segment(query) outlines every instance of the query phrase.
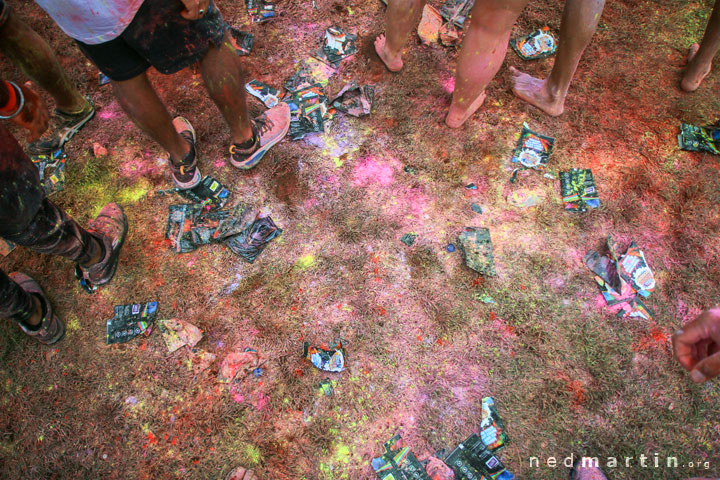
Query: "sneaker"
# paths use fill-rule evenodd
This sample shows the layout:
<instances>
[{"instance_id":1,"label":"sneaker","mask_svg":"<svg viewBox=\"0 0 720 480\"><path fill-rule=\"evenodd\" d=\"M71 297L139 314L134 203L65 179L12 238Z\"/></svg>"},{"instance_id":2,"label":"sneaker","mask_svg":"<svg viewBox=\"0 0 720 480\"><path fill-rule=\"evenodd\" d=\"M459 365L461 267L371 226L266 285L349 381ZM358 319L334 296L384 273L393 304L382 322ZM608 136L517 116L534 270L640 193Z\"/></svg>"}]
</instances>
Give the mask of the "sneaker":
<instances>
[{"instance_id":1,"label":"sneaker","mask_svg":"<svg viewBox=\"0 0 720 480\"><path fill-rule=\"evenodd\" d=\"M107 284L114 276L118 262L119 254L125 239L128 228L127 219L121 207L114 203L108 203L101 211L97 218L90 223L87 230L96 237L102 240L102 245L104 249L104 254L101 261L89 267L76 266L76 275L85 289L90 292L94 290L96 286Z\"/></svg>"},{"instance_id":2,"label":"sneaker","mask_svg":"<svg viewBox=\"0 0 720 480\"><path fill-rule=\"evenodd\" d=\"M27 275L19 272L13 272L8 276L14 281L26 292L40 299L43 306L43 311L44 315L38 328L32 328L24 322L18 322L21 328L26 334L47 345L51 345L61 340L65 333L65 325L59 318L55 316L50 303L39 284L33 279Z\"/></svg>"},{"instance_id":3,"label":"sneaker","mask_svg":"<svg viewBox=\"0 0 720 480\"><path fill-rule=\"evenodd\" d=\"M50 126L41 138L32 143L27 146L27 151L30 156L39 155L52 153L63 147L65 143L81 129L95 114L95 109L90 99L86 97L87 104L83 110L77 113L69 114L56 109L53 114Z\"/></svg>"},{"instance_id":4,"label":"sneaker","mask_svg":"<svg viewBox=\"0 0 720 480\"><path fill-rule=\"evenodd\" d=\"M177 187L184 190L193 188L200 183L202 177L197 167L197 158L195 145L196 143L196 137L194 129L189 121L183 117L176 117L173 121L173 125L178 133L190 144L190 151L182 161L180 165L176 166L170 158L169 162L173 179Z\"/></svg>"},{"instance_id":5,"label":"sneaker","mask_svg":"<svg viewBox=\"0 0 720 480\"><path fill-rule=\"evenodd\" d=\"M230 146L230 161L233 166L243 169L250 169L256 166L267 151L287 134L290 124L290 108L286 103L282 102L251 121L252 125L254 142L253 146L248 148L243 149L240 145L234 144Z\"/></svg>"}]
</instances>

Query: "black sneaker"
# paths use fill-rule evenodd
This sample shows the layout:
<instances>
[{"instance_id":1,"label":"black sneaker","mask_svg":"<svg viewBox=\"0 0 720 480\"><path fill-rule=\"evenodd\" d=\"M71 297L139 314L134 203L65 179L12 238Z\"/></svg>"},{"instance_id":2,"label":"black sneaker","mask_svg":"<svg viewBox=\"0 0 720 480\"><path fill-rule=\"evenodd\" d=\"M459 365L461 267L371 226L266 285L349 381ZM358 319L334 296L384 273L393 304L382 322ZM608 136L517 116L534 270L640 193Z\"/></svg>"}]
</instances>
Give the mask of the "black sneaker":
<instances>
[{"instance_id":1,"label":"black sneaker","mask_svg":"<svg viewBox=\"0 0 720 480\"><path fill-rule=\"evenodd\" d=\"M49 154L63 147L65 143L87 123L95 115L95 109L90 99L86 97L87 104L83 110L77 113L69 114L56 109L51 120L50 126L41 138L32 143L27 146L27 151L29 155L34 155Z\"/></svg>"},{"instance_id":2,"label":"black sneaker","mask_svg":"<svg viewBox=\"0 0 720 480\"><path fill-rule=\"evenodd\" d=\"M61 340L65 333L65 325L59 318L55 316L50 303L39 284L33 279L27 275L19 272L13 272L8 276L14 281L24 290L28 293L40 299L43 304L43 317L39 326L34 328L23 322L18 322L19 325L26 334L47 345L51 345Z\"/></svg>"}]
</instances>

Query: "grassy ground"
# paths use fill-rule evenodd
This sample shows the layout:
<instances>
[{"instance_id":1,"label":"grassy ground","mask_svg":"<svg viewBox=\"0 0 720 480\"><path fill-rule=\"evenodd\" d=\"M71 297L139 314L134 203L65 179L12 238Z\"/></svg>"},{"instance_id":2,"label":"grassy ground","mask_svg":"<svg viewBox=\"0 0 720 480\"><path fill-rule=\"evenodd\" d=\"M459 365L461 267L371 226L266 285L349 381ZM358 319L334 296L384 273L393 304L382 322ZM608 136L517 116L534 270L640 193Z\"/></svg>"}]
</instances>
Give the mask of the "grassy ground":
<instances>
[{"instance_id":1,"label":"grassy ground","mask_svg":"<svg viewBox=\"0 0 720 480\"><path fill-rule=\"evenodd\" d=\"M679 121L704 125L718 120L720 79L717 70L694 95L678 91L687 46L701 37L712 2L620 0L608 3L598 32L580 64L563 117L549 118L512 96L508 64L545 76L553 60L524 63L512 53L488 90L487 106L459 131L449 131L441 123L449 101L455 51L421 46L412 37L403 74L388 74L372 51L372 39L384 29L382 2L318 0L317 12L308 1L278 3L279 18L266 25L250 25L241 2L218 1L227 19L256 33L256 50L244 62L250 76L278 86L311 51L328 25L337 24L359 33L360 50L329 85L332 92L349 80L378 84L377 105L370 117L343 119L314 144L284 141L251 173L238 172L225 163L228 132L193 71L153 79L171 111L188 117L198 130L203 170L230 185L234 199L267 209L285 232L250 266L219 245L178 256L163 243L168 204L178 201L154 193L171 185L161 150L126 120L108 87L97 87L97 71L33 4L22 13L62 55L62 63L100 108L98 116L69 145L67 190L53 198L84 224L112 199L125 206L131 229L114 282L90 298L76 286L68 261L19 249L0 261L6 271L22 269L40 280L69 329L65 341L51 349L28 340L11 322L0 323L0 478L220 478L237 463L253 467L266 479L373 479L369 461L393 433L400 432L419 456L457 443L478 427L481 397L494 396L511 438L500 458L521 479L561 479L566 468L530 468L529 458L586 454L620 458L621 465L608 471L613 479L674 479L720 475L718 383L695 386L672 359L668 338L677 327L719 300L720 192L717 157L677 150ZM215 382L219 361L198 374L185 350L168 355L158 331L123 345L104 345L104 327L114 305L159 300L161 317L185 319L205 330L199 347L222 358L234 347L254 347L269 358L261 378L251 377L230 389ZM590 249L599 249L610 233L623 245L634 239L643 249L660 285L647 303L656 311L655 322L618 319L604 307L593 280L579 259ZM509 157L523 122L557 139L551 168L590 167L594 172L604 207L581 216L563 212L558 183L530 173L511 186ZM444 249L464 226L490 227L499 277L482 279L465 267L460 255ZM333 397L319 395L316 384L326 376L302 360L302 341L323 342L338 336L347 339L348 371L330 376L337 381ZM547 24L558 31L562 1L531 2L515 28L518 34ZM531 210L514 208L505 198L518 188L538 189L545 200ZM640 468L637 458L644 454L679 457L677 469ZM420 235L411 249L398 241L410 230ZM474 298L479 291L491 294L498 304L485 306ZM94 141L110 150L98 159L91 153ZM473 197L462 187L472 181L479 186ZM486 208L482 216L470 211L472 201ZM2 74L21 79L4 61ZM255 114L262 107L250 99Z\"/></svg>"}]
</instances>

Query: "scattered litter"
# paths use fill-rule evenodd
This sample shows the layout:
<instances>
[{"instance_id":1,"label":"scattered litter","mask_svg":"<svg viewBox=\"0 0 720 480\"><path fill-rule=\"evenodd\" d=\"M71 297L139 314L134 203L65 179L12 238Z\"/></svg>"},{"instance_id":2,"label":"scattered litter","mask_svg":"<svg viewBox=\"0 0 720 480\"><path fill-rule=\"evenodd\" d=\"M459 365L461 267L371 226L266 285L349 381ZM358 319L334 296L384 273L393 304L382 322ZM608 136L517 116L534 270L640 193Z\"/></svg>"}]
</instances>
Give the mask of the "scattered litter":
<instances>
[{"instance_id":1,"label":"scattered litter","mask_svg":"<svg viewBox=\"0 0 720 480\"><path fill-rule=\"evenodd\" d=\"M360 117L370 114L373 106L375 95L375 91L374 87L369 85L359 86L353 81L342 89L331 103L337 110L355 117Z\"/></svg>"},{"instance_id":2,"label":"scattered litter","mask_svg":"<svg viewBox=\"0 0 720 480\"><path fill-rule=\"evenodd\" d=\"M478 435L473 433L464 441L457 446L445 459L445 463L453 469L457 480L479 480L483 478L489 478L499 480L509 480L514 479L514 476L508 472L502 463L486 446Z\"/></svg>"},{"instance_id":3,"label":"scattered litter","mask_svg":"<svg viewBox=\"0 0 720 480\"><path fill-rule=\"evenodd\" d=\"M261 376L262 376L263 372L262 368L258 367L253 370L253 375L258 378Z\"/></svg>"},{"instance_id":4,"label":"scattered litter","mask_svg":"<svg viewBox=\"0 0 720 480\"><path fill-rule=\"evenodd\" d=\"M699 127L683 123L681 125L681 132L678 136L678 143L681 149L691 151L713 153L711 154L720 155L720 126L706 127Z\"/></svg>"},{"instance_id":5,"label":"scattered litter","mask_svg":"<svg viewBox=\"0 0 720 480\"><path fill-rule=\"evenodd\" d=\"M435 456L430 456L427 460L426 471L430 476L432 480L454 480L455 476L454 471L449 467L439 458Z\"/></svg>"},{"instance_id":6,"label":"scattered litter","mask_svg":"<svg viewBox=\"0 0 720 480\"><path fill-rule=\"evenodd\" d=\"M585 212L590 208L598 208L600 204L599 198L593 175L591 169L578 169L574 168L569 171L560 172L561 192L562 198L565 203L565 209L574 212Z\"/></svg>"},{"instance_id":7,"label":"scattered litter","mask_svg":"<svg viewBox=\"0 0 720 480\"><path fill-rule=\"evenodd\" d=\"M271 108L278 104L278 91L272 87L256 80L253 80L244 86L249 94L259 99L266 107Z\"/></svg>"},{"instance_id":8,"label":"scattered litter","mask_svg":"<svg viewBox=\"0 0 720 480\"><path fill-rule=\"evenodd\" d=\"M507 435L502 421L500 417L492 397L484 397L482 400L482 408L480 430L480 437L487 448L494 452L502 448L507 441Z\"/></svg>"},{"instance_id":9,"label":"scattered litter","mask_svg":"<svg viewBox=\"0 0 720 480\"><path fill-rule=\"evenodd\" d=\"M525 122L516 148L513 153L512 162L519 163L525 168L532 168L538 170L543 170L546 166L554 145L554 138L536 133L529 129Z\"/></svg>"},{"instance_id":10,"label":"scattered litter","mask_svg":"<svg viewBox=\"0 0 720 480\"><path fill-rule=\"evenodd\" d=\"M146 304L132 304L117 306L114 307L114 318L107 320L106 327L106 344L122 343L126 342L145 332L149 333L151 325L156 315L158 302L151 302Z\"/></svg>"},{"instance_id":11,"label":"scattered litter","mask_svg":"<svg viewBox=\"0 0 720 480\"><path fill-rule=\"evenodd\" d=\"M250 226L246 228L240 233L229 238L224 242L228 248L248 262L253 263L256 258L264 249L271 240L282 234L282 230L275 225L271 217L267 216L262 218L256 218Z\"/></svg>"},{"instance_id":12,"label":"scattered litter","mask_svg":"<svg viewBox=\"0 0 720 480\"><path fill-rule=\"evenodd\" d=\"M535 206L539 204L542 200L542 196L535 191L522 189L515 191L508 195L507 200L510 204L516 207L521 208L526 208Z\"/></svg>"},{"instance_id":13,"label":"scattered litter","mask_svg":"<svg viewBox=\"0 0 720 480\"><path fill-rule=\"evenodd\" d=\"M213 243L220 243L235 236L242 236L254 215L250 210L240 206L236 207L234 211L222 211L206 212L201 204L170 205L166 234L166 238L170 241L170 245L177 253L185 253L195 250L198 246Z\"/></svg>"},{"instance_id":14,"label":"scattered litter","mask_svg":"<svg viewBox=\"0 0 720 480\"><path fill-rule=\"evenodd\" d=\"M462 37L462 31L456 27L451 23L445 23L440 29L439 35L440 39L440 43L445 46L451 47L459 45Z\"/></svg>"},{"instance_id":15,"label":"scattered litter","mask_svg":"<svg viewBox=\"0 0 720 480\"><path fill-rule=\"evenodd\" d=\"M474 298L483 303L488 304L497 304L494 300L488 293L484 292L479 292L474 295Z\"/></svg>"},{"instance_id":16,"label":"scattered litter","mask_svg":"<svg viewBox=\"0 0 720 480\"><path fill-rule=\"evenodd\" d=\"M325 379L321 381L320 380L318 387L321 392L322 393L326 396L332 396L333 394L333 383L334 382L329 379Z\"/></svg>"},{"instance_id":17,"label":"scattered litter","mask_svg":"<svg viewBox=\"0 0 720 480\"><path fill-rule=\"evenodd\" d=\"M480 274L491 276L495 276L496 274L494 263L493 250L489 230L485 228L465 227L464 231L459 235L457 240L460 248L464 255L467 266Z\"/></svg>"},{"instance_id":18,"label":"scattered litter","mask_svg":"<svg viewBox=\"0 0 720 480\"><path fill-rule=\"evenodd\" d=\"M595 273L595 279L608 306L621 305L622 310L617 314L621 319L627 316L638 317L648 320L653 319L653 314L638 296L647 298L654 289L656 284L653 273L647 263L643 253L635 242L631 242L625 254L621 256L619 252L619 246L609 235L606 241L610 255L610 257L601 256L598 252L590 251L583 258L583 262L591 272Z\"/></svg>"},{"instance_id":19,"label":"scattered litter","mask_svg":"<svg viewBox=\"0 0 720 480\"><path fill-rule=\"evenodd\" d=\"M0 239L0 255L5 256L6 256L14 249L16 245L14 243L1 238Z\"/></svg>"},{"instance_id":20,"label":"scattered litter","mask_svg":"<svg viewBox=\"0 0 720 480\"><path fill-rule=\"evenodd\" d=\"M300 63L296 72L291 78L286 81L284 86L289 92L296 93L316 85L324 86L328 84L330 78L338 71L331 66L313 57L309 57Z\"/></svg>"},{"instance_id":21,"label":"scattered litter","mask_svg":"<svg viewBox=\"0 0 720 480\"><path fill-rule=\"evenodd\" d=\"M477 188L476 184L472 183L469 184L464 187L469 190L477 190Z\"/></svg>"},{"instance_id":22,"label":"scattered litter","mask_svg":"<svg viewBox=\"0 0 720 480\"><path fill-rule=\"evenodd\" d=\"M392 447L401 437L398 433L384 444L385 451L381 457L371 459L371 465L377 476L381 480L406 480L410 479L425 480L431 480L424 468L409 447L403 447L392 451Z\"/></svg>"},{"instance_id":23,"label":"scattered litter","mask_svg":"<svg viewBox=\"0 0 720 480\"><path fill-rule=\"evenodd\" d=\"M511 40L510 44L513 49L524 61L545 58L554 54L557 49L557 41L551 32L549 27L546 26L527 35Z\"/></svg>"},{"instance_id":24,"label":"scattered litter","mask_svg":"<svg viewBox=\"0 0 720 480\"><path fill-rule=\"evenodd\" d=\"M210 365L214 362L216 358L215 354L196 348L191 348L189 357L187 361L188 370L192 371L193 374L196 375L209 368Z\"/></svg>"},{"instance_id":25,"label":"scattered litter","mask_svg":"<svg viewBox=\"0 0 720 480\"><path fill-rule=\"evenodd\" d=\"M412 246L415 242L418 236L417 234L411 233L406 233L401 237L400 241L403 243L408 246Z\"/></svg>"},{"instance_id":26,"label":"scattered litter","mask_svg":"<svg viewBox=\"0 0 720 480\"><path fill-rule=\"evenodd\" d=\"M264 358L255 350L250 348L246 348L242 351L237 350L228 354L224 359L221 365L217 380L221 383L231 383L241 371L244 376L258 368L264 363Z\"/></svg>"},{"instance_id":27,"label":"scattered litter","mask_svg":"<svg viewBox=\"0 0 720 480\"><path fill-rule=\"evenodd\" d=\"M63 190L65 181L65 165L67 156L61 148L49 154L32 155L30 158L38 170L41 183L45 192L48 196L52 194Z\"/></svg>"},{"instance_id":28,"label":"scattered litter","mask_svg":"<svg viewBox=\"0 0 720 480\"><path fill-rule=\"evenodd\" d=\"M438 43L439 39L439 33L442 26L443 20L440 12L429 4L425 4L422 14L422 18L418 27L418 34L423 44L429 45Z\"/></svg>"},{"instance_id":29,"label":"scattered litter","mask_svg":"<svg viewBox=\"0 0 720 480\"><path fill-rule=\"evenodd\" d=\"M175 188L167 190L161 190L156 193L163 195L172 193L176 193L187 199L200 205L207 210L222 208L228 200L230 193L219 181L209 176L205 176L200 183L191 189L183 189Z\"/></svg>"},{"instance_id":30,"label":"scattered litter","mask_svg":"<svg viewBox=\"0 0 720 480\"><path fill-rule=\"evenodd\" d=\"M484 213L483 212L483 210L481 206L475 203L472 203L471 207L473 212L480 214Z\"/></svg>"},{"instance_id":31,"label":"scattered litter","mask_svg":"<svg viewBox=\"0 0 720 480\"><path fill-rule=\"evenodd\" d=\"M315 367L321 370L332 372L342 372L345 368L345 361L344 352L341 340L336 340L334 346L330 347L319 346L321 347L312 346L307 342L304 343L304 357L310 361Z\"/></svg>"},{"instance_id":32,"label":"scattered litter","mask_svg":"<svg viewBox=\"0 0 720 480\"><path fill-rule=\"evenodd\" d=\"M164 341L170 353L174 352L186 344L191 348L195 346L202 338L202 331L194 325L179 319L171 319L167 320L159 320L158 325Z\"/></svg>"},{"instance_id":33,"label":"scattered litter","mask_svg":"<svg viewBox=\"0 0 720 480\"><path fill-rule=\"evenodd\" d=\"M447 252L452 253L456 250L456 248L454 244L451 243L446 246L446 248Z\"/></svg>"},{"instance_id":34,"label":"scattered litter","mask_svg":"<svg viewBox=\"0 0 720 480\"><path fill-rule=\"evenodd\" d=\"M416 169L414 167L410 166L404 166L403 169L404 172L415 175L416 174L418 173Z\"/></svg>"},{"instance_id":35,"label":"scattered litter","mask_svg":"<svg viewBox=\"0 0 720 480\"><path fill-rule=\"evenodd\" d=\"M358 50L355 44L357 36L346 32L341 28L333 26L328 28L325 33L324 40L324 46L314 53L315 57L337 69L340 63L343 59L355 54Z\"/></svg>"},{"instance_id":36,"label":"scattered litter","mask_svg":"<svg viewBox=\"0 0 720 480\"><path fill-rule=\"evenodd\" d=\"M253 23L261 23L271 20L275 15L275 11L274 4L266 0L246 0L246 4L248 11L248 13Z\"/></svg>"},{"instance_id":37,"label":"scattered litter","mask_svg":"<svg viewBox=\"0 0 720 480\"><path fill-rule=\"evenodd\" d=\"M474 0L447 0L440 9L440 13L445 20L454 24L458 27L463 27L465 21L470 11L474 4Z\"/></svg>"},{"instance_id":38,"label":"scattered litter","mask_svg":"<svg viewBox=\"0 0 720 480\"><path fill-rule=\"evenodd\" d=\"M98 72L98 84L101 86L105 85L111 82L111 79L106 75L101 72Z\"/></svg>"},{"instance_id":39,"label":"scattered litter","mask_svg":"<svg viewBox=\"0 0 720 480\"><path fill-rule=\"evenodd\" d=\"M309 88L292 93L283 99L290 107L291 115L289 134L292 140L299 140L309 133L318 132L325 132L327 123L333 118L335 112L335 108L329 108L329 101L320 84L315 84Z\"/></svg>"},{"instance_id":40,"label":"scattered litter","mask_svg":"<svg viewBox=\"0 0 720 480\"><path fill-rule=\"evenodd\" d=\"M254 43L254 35L250 33L237 29L237 28L228 26L230 33L230 42L235 51L238 56L243 56L248 55L251 53Z\"/></svg>"}]
</instances>

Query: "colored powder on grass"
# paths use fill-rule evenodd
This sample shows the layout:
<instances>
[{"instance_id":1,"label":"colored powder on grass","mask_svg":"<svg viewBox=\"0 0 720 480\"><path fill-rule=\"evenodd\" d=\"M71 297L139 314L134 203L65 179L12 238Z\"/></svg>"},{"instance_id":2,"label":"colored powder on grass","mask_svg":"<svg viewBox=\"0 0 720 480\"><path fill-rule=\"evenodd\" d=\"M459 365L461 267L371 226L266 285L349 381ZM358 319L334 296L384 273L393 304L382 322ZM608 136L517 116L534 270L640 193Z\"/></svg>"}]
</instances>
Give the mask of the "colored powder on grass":
<instances>
[{"instance_id":1,"label":"colored powder on grass","mask_svg":"<svg viewBox=\"0 0 720 480\"><path fill-rule=\"evenodd\" d=\"M400 164L397 160L390 158L386 164L372 156L368 156L358 162L354 169L353 176L353 186L367 186L373 183L377 183L384 187L388 186L394 183L394 177L395 170L399 168Z\"/></svg>"},{"instance_id":2,"label":"colored powder on grass","mask_svg":"<svg viewBox=\"0 0 720 480\"><path fill-rule=\"evenodd\" d=\"M443 88L447 93L451 94L454 92L455 84L455 78L453 77L449 77L441 81L441 84Z\"/></svg>"}]
</instances>

